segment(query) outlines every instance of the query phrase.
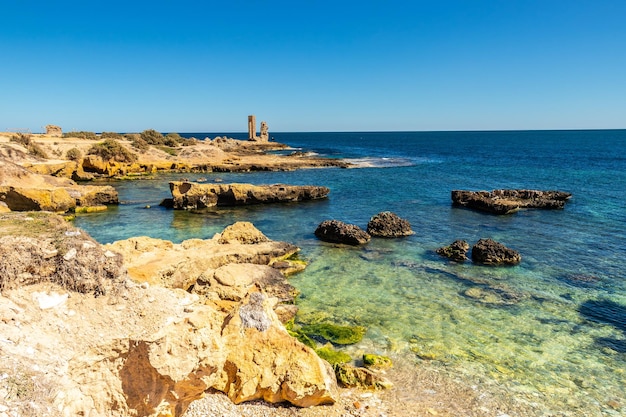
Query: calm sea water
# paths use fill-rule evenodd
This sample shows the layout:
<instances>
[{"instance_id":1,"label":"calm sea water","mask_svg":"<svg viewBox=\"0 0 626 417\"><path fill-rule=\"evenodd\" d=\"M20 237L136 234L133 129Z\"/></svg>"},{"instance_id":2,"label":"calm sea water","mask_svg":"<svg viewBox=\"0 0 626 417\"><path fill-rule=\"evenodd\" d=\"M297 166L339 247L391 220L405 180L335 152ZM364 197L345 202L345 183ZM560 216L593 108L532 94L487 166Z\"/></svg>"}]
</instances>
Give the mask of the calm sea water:
<instances>
[{"instance_id":1,"label":"calm sea water","mask_svg":"<svg viewBox=\"0 0 626 417\"><path fill-rule=\"evenodd\" d=\"M184 177L261 184L280 183L326 185L332 190L328 199L314 202L240 208L221 208L199 214L166 210L157 204L169 195L168 181L183 175L162 176L157 180L112 183L119 191L122 204L106 212L79 216L75 223L103 243L144 234L177 242L193 237L208 238L239 219L251 221L271 239L293 242L302 248L301 257L309 261L309 268L290 280L300 291L300 321L326 320L368 327L364 342L345 349L355 357L366 350L402 358L399 366L438 367L453 376L507 392L508 400L529 406L536 415L607 416L626 412L626 130L610 131L273 133L273 138L292 147L330 157L351 159L361 169L320 169L291 172L231 173L188 175ZM451 206L450 191L454 189L488 190L498 188L558 189L574 194L563 211L525 211L498 217ZM365 247L341 247L317 241L313 233L320 221L335 218L365 228L370 217L388 209L409 220L416 235L398 240L374 239ZM462 238L472 244L481 238L492 238L522 253L522 264L503 268L451 263L435 254L437 248ZM216 136L202 133L194 137Z\"/></svg>"}]
</instances>

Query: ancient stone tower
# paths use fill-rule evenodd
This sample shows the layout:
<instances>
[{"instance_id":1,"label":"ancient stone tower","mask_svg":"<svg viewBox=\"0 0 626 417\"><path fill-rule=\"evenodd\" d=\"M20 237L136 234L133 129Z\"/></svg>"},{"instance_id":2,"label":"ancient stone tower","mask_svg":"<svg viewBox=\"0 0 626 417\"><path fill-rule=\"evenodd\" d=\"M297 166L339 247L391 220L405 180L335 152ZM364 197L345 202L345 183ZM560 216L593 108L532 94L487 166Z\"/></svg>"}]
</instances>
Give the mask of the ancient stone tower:
<instances>
[{"instance_id":1,"label":"ancient stone tower","mask_svg":"<svg viewBox=\"0 0 626 417\"><path fill-rule=\"evenodd\" d=\"M256 132L256 120L255 115L249 115L248 118L248 139L251 140L255 140L257 139Z\"/></svg>"},{"instance_id":2,"label":"ancient stone tower","mask_svg":"<svg viewBox=\"0 0 626 417\"><path fill-rule=\"evenodd\" d=\"M265 121L261 121L261 127L260 136L256 136L256 119L255 115L248 115L248 140L257 141L265 141L265 142L269 141L269 132L267 124Z\"/></svg>"}]
</instances>

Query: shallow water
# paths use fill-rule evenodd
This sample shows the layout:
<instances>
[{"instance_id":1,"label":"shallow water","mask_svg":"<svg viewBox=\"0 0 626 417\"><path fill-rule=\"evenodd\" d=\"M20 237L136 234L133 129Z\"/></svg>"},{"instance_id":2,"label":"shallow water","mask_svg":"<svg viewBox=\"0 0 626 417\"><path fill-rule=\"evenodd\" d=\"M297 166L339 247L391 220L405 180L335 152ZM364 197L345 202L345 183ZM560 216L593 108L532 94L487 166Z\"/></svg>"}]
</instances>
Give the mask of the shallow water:
<instances>
[{"instance_id":1,"label":"shallow water","mask_svg":"<svg viewBox=\"0 0 626 417\"><path fill-rule=\"evenodd\" d=\"M163 176L153 180L113 183L120 192L121 205L108 211L78 216L75 223L103 243L138 235L148 235L178 242L193 237L208 238L239 219L250 221L272 239L292 242L302 248L301 257L309 261L309 267L291 281L301 292L299 321L326 319L341 323L362 325L369 328L363 343L345 348L355 358L364 351L392 354L402 362L396 366L444 369L450 375L508 393L510 401L528 403L537 415L618 415L626 410L626 285L624 281L626 236L626 131L545 132L323 133L272 134L276 140L306 151L355 161L362 168L304 170L293 172L203 174L209 181L329 185L330 197L323 201L242 208L221 208L200 213L177 212L157 206L170 193L166 182L181 175ZM450 206L451 189L492 189L496 188L558 189L574 193L563 211L522 211L513 215L497 217ZM335 246L318 241L312 233L321 221L334 218L365 227L370 217L387 209L409 220L416 235L400 239L373 239L367 246L358 248ZM522 253L520 266L500 268L451 263L434 254L435 249L460 238L472 243L489 236ZM409 395L416 388L408 385L398 387ZM192 180L200 175L184 175Z\"/></svg>"}]
</instances>

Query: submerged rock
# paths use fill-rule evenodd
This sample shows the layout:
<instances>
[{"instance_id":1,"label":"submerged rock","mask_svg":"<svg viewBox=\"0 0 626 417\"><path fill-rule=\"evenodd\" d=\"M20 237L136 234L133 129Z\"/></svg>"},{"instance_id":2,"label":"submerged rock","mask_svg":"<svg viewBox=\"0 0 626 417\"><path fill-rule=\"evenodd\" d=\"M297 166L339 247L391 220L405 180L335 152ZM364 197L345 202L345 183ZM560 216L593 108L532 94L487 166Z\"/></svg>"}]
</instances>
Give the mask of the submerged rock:
<instances>
[{"instance_id":1,"label":"submerged rock","mask_svg":"<svg viewBox=\"0 0 626 417\"><path fill-rule=\"evenodd\" d=\"M326 220L320 223L315 231L315 235L321 240L334 243L341 243L351 245L359 245L367 243L371 240L371 236L360 228L358 226L349 224L336 220Z\"/></svg>"},{"instance_id":2,"label":"submerged rock","mask_svg":"<svg viewBox=\"0 0 626 417\"><path fill-rule=\"evenodd\" d=\"M515 265L521 263L521 256L518 252L503 245L502 244L491 239L481 239L472 247L472 258L473 262L486 265Z\"/></svg>"},{"instance_id":3,"label":"submerged rock","mask_svg":"<svg viewBox=\"0 0 626 417\"><path fill-rule=\"evenodd\" d=\"M372 389L389 389L393 387L393 384L387 379L368 369L360 367L355 367L348 364L335 365L335 372L338 382L347 387L356 387Z\"/></svg>"},{"instance_id":4,"label":"submerged rock","mask_svg":"<svg viewBox=\"0 0 626 417\"><path fill-rule=\"evenodd\" d=\"M516 292L509 288L499 285L497 286L477 286L469 288L463 292L464 295L485 304L496 305L515 305L527 297L524 293Z\"/></svg>"},{"instance_id":5,"label":"submerged rock","mask_svg":"<svg viewBox=\"0 0 626 417\"><path fill-rule=\"evenodd\" d=\"M327 187L317 186L300 186L280 184L268 185L258 185L237 183L227 184L202 184L187 182L175 181L170 183L170 188L172 195L172 208L177 209L190 210L218 206L234 206L269 203L292 202L325 198L330 191Z\"/></svg>"},{"instance_id":6,"label":"submerged rock","mask_svg":"<svg viewBox=\"0 0 626 417\"><path fill-rule=\"evenodd\" d=\"M445 257L457 262L463 262L468 259L467 255L470 245L464 240L457 240L448 246L441 247L436 250L438 254Z\"/></svg>"},{"instance_id":7,"label":"submerged rock","mask_svg":"<svg viewBox=\"0 0 626 417\"><path fill-rule=\"evenodd\" d=\"M395 237L402 237L414 234L411 228L409 221L401 218L394 213L386 211L373 216L368 223L367 227L367 231L371 236L392 238Z\"/></svg>"},{"instance_id":8,"label":"submerged rock","mask_svg":"<svg viewBox=\"0 0 626 417\"><path fill-rule=\"evenodd\" d=\"M380 369L392 367L392 362L390 358L386 356L379 355L373 354L363 354L363 362L365 366L369 368Z\"/></svg>"},{"instance_id":9,"label":"submerged rock","mask_svg":"<svg viewBox=\"0 0 626 417\"><path fill-rule=\"evenodd\" d=\"M451 196L453 204L458 206L465 207L500 215L512 213L521 209L531 208L546 209L560 209L564 208L565 202L571 198L572 194L567 192L559 191L551 191L507 189L502 189L490 191L477 191L455 190L451 191Z\"/></svg>"},{"instance_id":10,"label":"submerged rock","mask_svg":"<svg viewBox=\"0 0 626 417\"><path fill-rule=\"evenodd\" d=\"M302 332L310 337L322 339L338 345L347 345L354 344L361 341L366 331L365 327L357 326L342 326L329 323L318 323L302 326Z\"/></svg>"}]
</instances>

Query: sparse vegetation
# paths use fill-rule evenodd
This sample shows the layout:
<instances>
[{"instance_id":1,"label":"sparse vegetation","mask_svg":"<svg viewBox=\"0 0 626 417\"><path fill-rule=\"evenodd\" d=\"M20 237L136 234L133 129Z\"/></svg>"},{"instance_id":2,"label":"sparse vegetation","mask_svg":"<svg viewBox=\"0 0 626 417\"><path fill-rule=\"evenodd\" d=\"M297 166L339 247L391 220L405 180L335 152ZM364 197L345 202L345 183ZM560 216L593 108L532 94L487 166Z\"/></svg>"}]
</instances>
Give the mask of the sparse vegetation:
<instances>
[{"instance_id":1,"label":"sparse vegetation","mask_svg":"<svg viewBox=\"0 0 626 417\"><path fill-rule=\"evenodd\" d=\"M70 131L72 132L67 132L63 134L64 139L65 138L69 138L71 137L75 138L79 138L91 140L97 140L98 136L94 132L82 131Z\"/></svg>"},{"instance_id":2,"label":"sparse vegetation","mask_svg":"<svg viewBox=\"0 0 626 417\"><path fill-rule=\"evenodd\" d=\"M82 159L82 152L77 148L76 147L69 149L66 153L66 159L73 161L78 161Z\"/></svg>"},{"instance_id":3,"label":"sparse vegetation","mask_svg":"<svg viewBox=\"0 0 626 417\"><path fill-rule=\"evenodd\" d=\"M146 151L150 148L150 144L140 137L136 136L132 138L132 142L131 143L134 148L142 152Z\"/></svg>"},{"instance_id":4,"label":"sparse vegetation","mask_svg":"<svg viewBox=\"0 0 626 417\"><path fill-rule=\"evenodd\" d=\"M100 134L100 138L103 139L122 139L125 137L122 134L114 132L103 132Z\"/></svg>"},{"instance_id":5,"label":"sparse vegetation","mask_svg":"<svg viewBox=\"0 0 626 417\"><path fill-rule=\"evenodd\" d=\"M32 134L21 133L18 133L12 136L11 135L10 141L18 143L25 147L28 147L31 143Z\"/></svg>"},{"instance_id":6,"label":"sparse vegetation","mask_svg":"<svg viewBox=\"0 0 626 417\"><path fill-rule=\"evenodd\" d=\"M100 156L104 160L113 160L117 162L122 162L131 163L137 161L137 155L126 148L121 143L114 139L107 139L104 141L94 145L89 149L88 154Z\"/></svg>"},{"instance_id":7,"label":"sparse vegetation","mask_svg":"<svg viewBox=\"0 0 626 417\"><path fill-rule=\"evenodd\" d=\"M165 144L165 137L159 132L153 129L148 129L140 133L140 137L149 144L152 145L161 145Z\"/></svg>"},{"instance_id":8,"label":"sparse vegetation","mask_svg":"<svg viewBox=\"0 0 626 417\"><path fill-rule=\"evenodd\" d=\"M164 145L157 145L156 148L168 154L173 156L177 156L178 154L176 150L171 147Z\"/></svg>"},{"instance_id":9,"label":"sparse vegetation","mask_svg":"<svg viewBox=\"0 0 626 417\"><path fill-rule=\"evenodd\" d=\"M28 146L28 152L29 154L38 158L46 159L49 157L48 156L44 149L38 144L34 142L31 142Z\"/></svg>"}]
</instances>

